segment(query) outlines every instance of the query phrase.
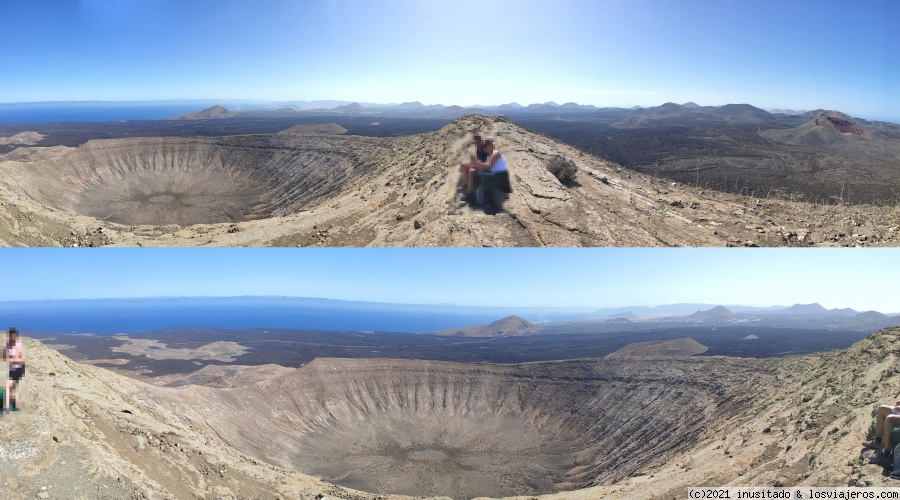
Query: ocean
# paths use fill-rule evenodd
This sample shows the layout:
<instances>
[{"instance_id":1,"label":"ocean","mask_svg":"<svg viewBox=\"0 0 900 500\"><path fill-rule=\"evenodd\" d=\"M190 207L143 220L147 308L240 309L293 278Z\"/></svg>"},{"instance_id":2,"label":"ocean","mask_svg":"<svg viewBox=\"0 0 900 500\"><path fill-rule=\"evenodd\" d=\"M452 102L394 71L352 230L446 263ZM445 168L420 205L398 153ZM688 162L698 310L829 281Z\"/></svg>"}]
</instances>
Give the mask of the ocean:
<instances>
[{"instance_id":1,"label":"ocean","mask_svg":"<svg viewBox=\"0 0 900 500\"><path fill-rule=\"evenodd\" d=\"M113 102L72 102L6 103L0 104L0 123L50 123L73 122L94 122L132 120L156 120L199 110L214 104L207 102L186 101L182 102L146 103L136 102L125 103Z\"/></svg>"},{"instance_id":2,"label":"ocean","mask_svg":"<svg viewBox=\"0 0 900 500\"><path fill-rule=\"evenodd\" d=\"M241 298L169 298L147 299L60 300L0 302L0 331L12 325L23 331L109 334L148 331L172 328L278 328L365 331L422 332L493 322L511 314L518 314L532 321L543 319L565 319L580 315L549 311L515 309L385 304L318 299L275 297L245 297Z\"/></svg>"}]
</instances>

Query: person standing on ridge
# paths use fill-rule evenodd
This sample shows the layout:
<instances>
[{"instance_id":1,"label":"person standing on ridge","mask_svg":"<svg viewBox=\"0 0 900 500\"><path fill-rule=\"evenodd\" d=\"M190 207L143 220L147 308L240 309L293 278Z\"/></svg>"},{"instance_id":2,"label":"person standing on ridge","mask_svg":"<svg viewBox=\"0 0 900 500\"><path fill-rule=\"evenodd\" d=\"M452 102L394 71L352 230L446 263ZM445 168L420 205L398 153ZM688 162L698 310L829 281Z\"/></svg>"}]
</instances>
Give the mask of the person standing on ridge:
<instances>
[{"instance_id":1,"label":"person standing on ridge","mask_svg":"<svg viewBox=\"0 0 900 500\"><path fill-rule=\"evenodd\" d=\"M4 412L9 412L11 399L15 400L17 409L20 409L20 403L18 391L18 384L24 374L26 357L23 344L15 327L10 327L8 331L8 339L3 352L3 359L9 363L9 377L5 384L4 401Z\"/></svg>"}]
</instances>

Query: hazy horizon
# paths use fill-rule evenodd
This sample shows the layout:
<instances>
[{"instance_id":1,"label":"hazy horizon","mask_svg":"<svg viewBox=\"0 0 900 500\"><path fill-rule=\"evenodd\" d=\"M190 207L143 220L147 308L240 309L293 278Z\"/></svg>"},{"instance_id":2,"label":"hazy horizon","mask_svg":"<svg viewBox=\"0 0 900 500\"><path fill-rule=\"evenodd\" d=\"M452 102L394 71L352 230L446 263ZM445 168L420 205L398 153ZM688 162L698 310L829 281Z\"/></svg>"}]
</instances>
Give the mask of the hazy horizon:
<instances>
[{"instance_id":1,"label":"hazy horizon","mask_svg":"<svg viewBox=\"0 0 900 500\"><path fill-rule=\"evenodd\" d=\"M596 311L636 309L666 309L674 306L733 307L742 308L738 313L748 312L743 309L762 310L782 310L793 306L822 305L817 302L800 302L761 304L750 305L746 304L710 302L682 302L618 306L601 305L576 307L537 305L527 306L505 305L488 305L478 306L449 303L411 303L358 300L350 300L334 297L267 295L173 296L110 297L53 299L0 300L0 305L31 304L55 302L129 302L154 301L257 300L325 301L335 303L404 307L424 309L429 308L458 308L488 310L486 309L509 310L516 309L541 311L545 312L552 311L571 314L589 314ZM874 311L889 315L900 315L900 308L896 311L890 310L860 309L849 307L823 307L828 310L853 309L859 313ZM666 314L675 318L681 314Z\"/></svg>"},{"instance_id":2,"label":"hazy horizon","mask_svg":"<svg viewBox=\"0 0 900 500\"><path fill-rule=\"evenodd\" d=\"M628 2L567 0L551 4L535 0L482 2L451 0L428 2L397 0L373 3L359 0L243 2L234 1L152 2L87 0L48 5L17 2L0 3L15 49L7 51L7 66L17 68L16 78L0 81L0 93L7 102L62 101L129 101L187 99L224 100L238 96L263 101L336 100L387 103L459 104L575 102L603 107L654 106L665 102L748 103L764 108L835 109L855 116L896 121L900 118L900 99L890 85L900 77L900 57L894 49L900 38L887 22L900 16L900 3L883 0L850 5L836 0L807 4L701 1L687 3L650 0ZM847 36L832 36L825 26L838 26Z\"/></svg>"},{"instance_id":3,"label":"hazy horizon","mask_svg":"<svg viewBox=\"0 0 900 500\"><path fill-rule=\"evenodd\" d=\"M849 249L685 249L617 248L575 249L558 248L524 249L421 248L229 249L141 248L137 249L102 248L98 249L3 249L0 253L4 266L4 287L0 288L0 301L17 300L118 298L177 296L254 296L336 297L340 300L405 304L454 304L460 306L598 308L684 303L731 304L758 306L818 303L829 309L849 307L861 311L900 312L890 291L900 279L895 249L869 249L862 253Z\"/></svg>"}]
</instances>

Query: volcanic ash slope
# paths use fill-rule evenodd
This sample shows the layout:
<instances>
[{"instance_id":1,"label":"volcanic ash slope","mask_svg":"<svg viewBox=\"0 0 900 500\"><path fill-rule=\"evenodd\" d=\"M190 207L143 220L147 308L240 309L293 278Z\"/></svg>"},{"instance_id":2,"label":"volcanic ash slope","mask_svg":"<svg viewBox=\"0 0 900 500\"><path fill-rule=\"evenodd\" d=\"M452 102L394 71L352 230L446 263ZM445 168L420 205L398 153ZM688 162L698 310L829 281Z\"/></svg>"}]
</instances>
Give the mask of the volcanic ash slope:
<instances>
[{"instance_id":1,"label":"volcanic ash slope","mask_svg":"<svg viewBox=\"0 0 900 500\"><path fill-rule=\"evenodd\" d=\"M94 140L76 148L22 147L0 157L0 244L40 246L567 246L881 245L896 245L900 236L900 210L886 207L840 207L751 198L701 189L634 173L499 118L472 115L456 121L436 132L395 138L373 138L332 134ZM501 213L491 214L458 203L458 167L472 152L470 137L474 130L493 138L511 166L513 192ZM545 167L555 154L572 160L578 169L575 185L562 185Z\"/></svg>"},{"instance_id":2,"label":"volcanic ash slope","mask_svg":"<svg viewBox=\"0 0 900 500\"><path fill-rule=\"evenodd\" d=\"M400 470L408 466L435 491L448 486L435 471L464 476L478 447L462 440L481 423L491 452L509 455L484 470L501 478L489 484L473 481L474 487L538 487L549 479L555 488L576 490L550 494L546 498L589 498L684 497L689 486L860 485L894 486L880 466L863 464L860 442L866 438L874 403L893 402L899 384L900 328L879 332L845 350L798 357L759 360L705 357L604 359L516 365L473 365L405 360L317 360L291 373L278 374L254 386L218 389L207 387L157 387L73 361L29 338L30 369L23 383L25 410L0 420L0 497L32 498L39 492L81 498L101 494L122 498L187 498L215 496L307 498L320 494L342 498L374 498L376 494L350 490L295 471L299 469L387 491L404 489L409 481L385 482L385 467L362 452L370 444L386 443ZM520 474L540 474L524 486L513 486L522 478L501 470L504 461ZM364 474L352 478L339 471L342 465ZM502 431L509 427L523 431L514 439ZM549 441L551 453L540 452Z\"/></svg>"},{"instance_id":3,"label":"volcanic ash slope","mask_svg":"<svg viewBox=\"0 0 900 500\"><path fill-rule=\"evenodd\" d=\"M23 380L23 410L0 418L0 497L8 499L59 498L262 498L308 498L318 493L347 498L364 498L311 477L262 464L237 450L217 443L216 439L186 425L170 408L161 405L154 387L89 365L81 365L36 341L25 338L29 361L28 373Z\"/></svg>"}]
</instances>

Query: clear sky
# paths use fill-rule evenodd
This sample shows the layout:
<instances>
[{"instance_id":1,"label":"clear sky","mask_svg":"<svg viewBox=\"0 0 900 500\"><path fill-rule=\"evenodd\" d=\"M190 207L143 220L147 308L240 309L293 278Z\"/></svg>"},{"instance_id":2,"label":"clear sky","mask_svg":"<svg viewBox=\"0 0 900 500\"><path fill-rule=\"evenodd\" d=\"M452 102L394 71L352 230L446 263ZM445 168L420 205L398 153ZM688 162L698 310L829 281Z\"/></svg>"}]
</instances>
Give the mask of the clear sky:
<instances>
[{"instance_id":1,"label":"clear sky","mask_svg":"<svg viewBox=\"0 0 900 500\"><path fill-rule=\"evenodd\" d=\"M900 28L900 3L895 0L797 0L427 0L66 0L46 1L0 0L4 78L0 79L0 102L75 100L242 99L273 100L337 99L387 103L409 101L460 105L573 101L601 106L654 106L669 101L713 105L745 102L766 108L835 109L866 118L900 121Z\"/></svg>"},{"instance_id":2,"label":"clear sky","mask_svg":"<svg viewBox=\"0 0 900 500\"><path fill-rule=\"evenodd\" d=\"M609 307L693 302L766 306L818 302L828 308L844 307L885 312L900 312L896 283L900 283L900 249L612 249L106 249L1 249L0 260L3 264L0 300L190 296L274 295L417 304L443 304L501 306Z\"/></svg>"}]
</instances>

